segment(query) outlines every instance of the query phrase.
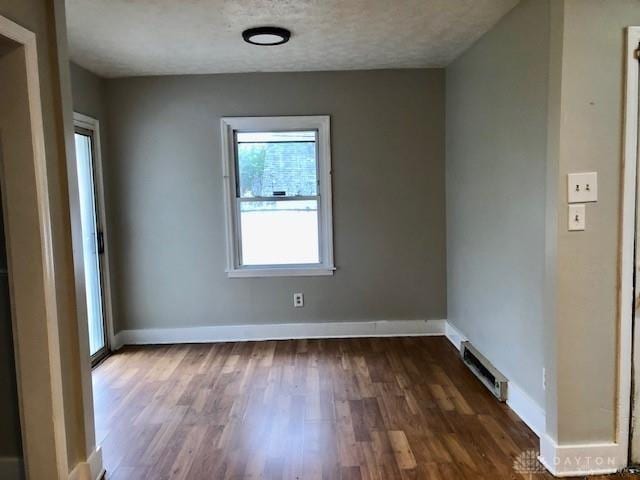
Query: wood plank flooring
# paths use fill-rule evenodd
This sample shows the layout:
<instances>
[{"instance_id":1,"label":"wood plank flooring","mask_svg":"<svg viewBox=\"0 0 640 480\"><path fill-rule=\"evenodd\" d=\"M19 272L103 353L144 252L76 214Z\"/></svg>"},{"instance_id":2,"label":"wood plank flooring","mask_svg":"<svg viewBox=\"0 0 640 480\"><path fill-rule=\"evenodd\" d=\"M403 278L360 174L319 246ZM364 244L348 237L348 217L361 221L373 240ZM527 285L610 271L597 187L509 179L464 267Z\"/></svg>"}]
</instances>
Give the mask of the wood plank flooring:
<instances>
[{"instance_id":1,"label":"wood plank flooring","mask_svg":"<svg viewBox=\"0 0 640 480\"><path fill-rule=\"evenodd\" d=\"M213 480L234 479L357 479L378 480L411 479L442 480L463 479L484 480L529 478L548 479L549 474L520 474L514 471L514 459L524 452L537 450L538 438L503 404L498 403L465 368L454 348L442 337L274 341L139 347L127 347L110 357L93 371L97 442L102 445L108 480L167 479Z\"/></svg>"}]
</instances>

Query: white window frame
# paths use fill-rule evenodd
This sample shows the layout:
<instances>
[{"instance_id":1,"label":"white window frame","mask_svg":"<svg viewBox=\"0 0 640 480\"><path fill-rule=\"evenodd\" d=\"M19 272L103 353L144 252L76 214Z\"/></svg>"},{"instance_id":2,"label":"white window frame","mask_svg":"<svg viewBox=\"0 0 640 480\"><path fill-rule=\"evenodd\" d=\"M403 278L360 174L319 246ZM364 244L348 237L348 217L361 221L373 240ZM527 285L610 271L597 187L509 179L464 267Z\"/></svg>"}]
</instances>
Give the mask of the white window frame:
<instances>
[{"instance_id":1,"label":"white window frame","mask_svg":"<svg viewBox=\"0 0 640 480\"><path fill-rule=\"evenodd\" d=\"M330 146L330 117L326 115L310 116L246 117L225 117L221 119L222 168L224 183L224 198L226 227L227 273L230 278L289 276L321 276L332 275L335 270L333 252L331 155ZM235 132L282 131L295 131L298 130L317 130L316 146L317 150L318 184L318 216L319 256L321 261L317 264L288 264L282 265L248 266L240 264L240 246L239 213L237 205L236 178L236 159Z\"/></svg>"}]
</instances>

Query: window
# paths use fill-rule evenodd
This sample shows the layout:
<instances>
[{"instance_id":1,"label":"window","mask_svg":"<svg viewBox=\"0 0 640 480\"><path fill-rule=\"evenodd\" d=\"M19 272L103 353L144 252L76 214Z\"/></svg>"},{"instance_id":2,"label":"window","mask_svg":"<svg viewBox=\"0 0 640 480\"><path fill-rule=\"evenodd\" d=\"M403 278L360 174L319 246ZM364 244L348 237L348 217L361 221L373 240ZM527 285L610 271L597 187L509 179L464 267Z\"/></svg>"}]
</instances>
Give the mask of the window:
<instances>
[{"instance_id":1,"label":"window","mask_svg":"<svg viewBox=\"0 0 640 480\"><path fill-rule=\"evenodd\" d=\"M330 124L328 116L306 116L302 117L251 117L222 118L223 167L225 186L228 268L229 277L331 275L334 269L333 258L330 147Z\"/></svg>"}]
</instances>

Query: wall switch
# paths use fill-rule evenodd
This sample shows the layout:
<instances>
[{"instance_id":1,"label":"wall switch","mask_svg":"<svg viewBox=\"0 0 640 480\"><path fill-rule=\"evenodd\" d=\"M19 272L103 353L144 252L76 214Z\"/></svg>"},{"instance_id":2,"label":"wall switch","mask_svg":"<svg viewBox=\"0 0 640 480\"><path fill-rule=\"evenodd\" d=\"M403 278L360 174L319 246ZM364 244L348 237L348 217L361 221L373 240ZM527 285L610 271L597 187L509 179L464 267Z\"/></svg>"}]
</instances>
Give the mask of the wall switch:
<instances>
[{"instance_id":1,"label":"wall switch","mask_svg":"<svg viewBox=\"0 0 640 480\"><path fill-rule=\"evenodd\" d=\"M298 308L299 307L303 307L304 305L304 298L303 293L294 293L294 307Z\"/></svg>"},{"instance_id":2,"label":"wall switch","mask_svg":"<svg viewBox=\"0 0 640 480\"><path fill-rule=\"evenodd\" d=\"M543 390L546 390L546 369L544 366L542 369L542 386Z\"/></svg>"},{"instance_id":3,"label":"wall switch","mask_svg":"<svg viewBox=\"0 0 640 480\"><path fill-rule=\"evenodd\" d=\"M596 202L598 193L597 180L597 172L586 172L584 173L573 173L568 175L568 203L575 203Z\"/></svg>"},{"instance_id":4,"label":"wall switch","mask_svg":"<svg viewBox=\"0 0 640 480\"><path fill-rule=\"evenodd\" d=\"M569 205L568 226L569 231L581 231L585 230L586 222L586 209L584 204L573 204Z\"/></svg>"}]
</instances>

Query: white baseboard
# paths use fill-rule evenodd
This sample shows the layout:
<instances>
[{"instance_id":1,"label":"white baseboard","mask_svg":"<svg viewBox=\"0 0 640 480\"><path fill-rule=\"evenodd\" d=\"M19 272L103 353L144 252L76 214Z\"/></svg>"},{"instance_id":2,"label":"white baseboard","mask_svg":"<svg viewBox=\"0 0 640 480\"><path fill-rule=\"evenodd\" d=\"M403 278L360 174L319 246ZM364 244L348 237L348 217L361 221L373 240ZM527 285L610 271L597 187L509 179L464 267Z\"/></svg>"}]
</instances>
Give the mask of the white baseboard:
<instances>
[{"instance_id":1,"label":"white baseboard","mask_svg":"<svg viewBox=\"0 0 640 480\"><path fill-rule=\"evenodd\" d=\"M233 341L249 341L327 338L385 337L402 336L422 336L443 335L446 321L442 320L397 320L389 321L334 322L246 325L228 325L178 328L125 330L116 334L113 348L117 350L124 345L157 344L190 343L207 343Z\"/></svg>"},{"instance_id":2,"label":"white baseboard","mask_svg":"<svg viewBox=\"0 0 640 480\"><path fill-rule=\"evenodd\" d=\"M545 411L517 384L513 380L509 379L508 385L507 404L539 438L545 433ZM445 321L445 335L454 346L459 350L461 349L461 343L468 340L467 337L454 327L450 322Z\"/></svg>"},{"instance_id":3,"label":"white baseboard","mask_svg":"<svg viewBox=\"0 0 640 480\"><path fill-rule=\"evenodd\" d=\"M101 480L106 472L103 465L102 452L101 448L99 445L92 453L85 462L78 463L69 475L69 480Z\"/></svg>"},{"instance_id":4,"label":"white baseboard","mask_svg":"<svg viewBox=\"0 0 640 480\"><path fill-rule=\"evenodd\" d=\"M569 477L589 475L603 475L615 473L627 467L627 458L623 448L618 443L608 443L577 445L558 445L552 438L545 434L540 437L540 461L555 477Z\"/></svg>"},{"instance_id":5,"label":"white baseboard","mask_svg":"<svg viewBox=\"0 0 640 480\"><path fill-rule=\"evenodd\" d=\"M89 457L87 461L90 467L91 478L97 480L102 479L106 472L103 463L102 448L99 446L97 446L93 453Z\"/></svg>"},{"instance_id":6,"label":"white baseboard","mask_svg":"<svg viewBox=\"0 0 640 480\"><path fill-rule=\"evenodd\" d=\"M461 350L461 343L468 339L450 323L447 321L445 321L445 335L454 346L459 350Z\"/></svg>"},{"instance_id":7,"label":"white baseboard","mask_svg":"<svg viewBox=\"0 0 640 480\"><path fill-rule=\"evenodd\" d=\"M9 480L22 480L24 477L24 468L22 459L17 457L0 457L0 479Z\"/></svg>"},{"instance_id":8,"label":"white baseboard","mask_svg":"<svg viewBox=\"0 0 640 480\"><path fill-rule=\"evenodd\" d=\"M545 434L546 426L546 417L545 410L536 403L519 385L512 381L509 381L507 399L507 404L540 439Z\"/></svg>"}]
</instances>

